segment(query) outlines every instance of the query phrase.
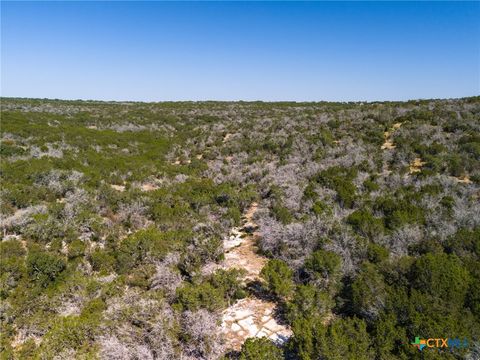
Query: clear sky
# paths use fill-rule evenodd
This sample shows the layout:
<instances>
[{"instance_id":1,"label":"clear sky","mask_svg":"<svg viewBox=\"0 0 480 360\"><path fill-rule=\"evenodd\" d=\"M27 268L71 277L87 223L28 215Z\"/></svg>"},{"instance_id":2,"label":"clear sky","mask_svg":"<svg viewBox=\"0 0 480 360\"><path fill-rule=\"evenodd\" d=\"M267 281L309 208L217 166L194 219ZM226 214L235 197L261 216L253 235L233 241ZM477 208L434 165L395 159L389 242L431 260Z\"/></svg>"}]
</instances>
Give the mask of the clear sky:
<instances>
[{"instance_id":1,"label":"clear sky","mask_svg":"<svg viewBox=\"0 0 480 360\"><path fill-rule=\"evenodd\" d=\"M417 98L446 98L480 95L480 2L195 2L2 2L1 9L1 96L78 99L162 101L167 100L289 100L300 101L401 100Z\"/></svg>"}]
</instances>

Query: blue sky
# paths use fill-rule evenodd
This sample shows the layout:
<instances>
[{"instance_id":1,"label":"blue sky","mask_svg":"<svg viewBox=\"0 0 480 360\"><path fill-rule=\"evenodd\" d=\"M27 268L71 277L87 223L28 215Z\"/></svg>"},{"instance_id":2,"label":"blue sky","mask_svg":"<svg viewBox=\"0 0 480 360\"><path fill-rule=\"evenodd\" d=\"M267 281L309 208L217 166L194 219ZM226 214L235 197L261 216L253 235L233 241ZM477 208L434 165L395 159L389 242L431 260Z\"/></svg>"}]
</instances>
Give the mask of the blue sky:
<instances>
[{"instance_id":1,"label":"blue sky","mask_svg":"<svg viewBox=\"0 0 480 360\"><path fill-rule=\"evenodd\" d=\"M403 100L417 98L446 98L480 95L480 2L195 2L1 2L1 96L79 99L160 101L169 100L233 100L298 101Z\"/></svg>"}]
</instances>

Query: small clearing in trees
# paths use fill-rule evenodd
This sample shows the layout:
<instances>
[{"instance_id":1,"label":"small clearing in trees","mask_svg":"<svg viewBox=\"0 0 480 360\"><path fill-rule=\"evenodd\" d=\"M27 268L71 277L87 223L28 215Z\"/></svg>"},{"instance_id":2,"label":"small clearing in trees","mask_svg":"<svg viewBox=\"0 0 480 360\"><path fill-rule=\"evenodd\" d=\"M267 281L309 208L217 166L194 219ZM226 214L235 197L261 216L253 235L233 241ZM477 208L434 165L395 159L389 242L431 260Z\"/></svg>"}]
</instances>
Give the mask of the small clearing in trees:
<instances>
[{"instance_id":1,"label":"small clearing in trees","mask_svg":"<svg viewBox=\"0 0 480 360\"><path fill-rule=\"evenodd\" d=\"M413 162L410 165L409 170L410 174L416 173L421 171L421 169L426 163L421 160L421 158L415 158Z\"/></svg>"},{"instance_id":2,"label":"small clearing in trees","mask_svg":"<svg viewBox=\"0 0 480 360\"><path fill-rule=\"evenodd\" d=\"M154 191L160 188L156 185L151 183L145 183L141 185L141 191L147 192L150 191Z\"/></svg>"},{"instance_id":3,"label":"small clearing in trees","mask_svg":"<svg viewBox=\"0 0 480 360\"><path fill-rule=\"evenodd\" d=\"M394 149L396 147L394 144L392 139L391 138L392 133L401 127L402 123L395 123L390 130L384 132L384 137L385 141L383 145L381 147L382 150Z\"/></svg>"},{"instance_id":4,"label":"small clearing in trees","mask_svg":"<svg viewBox=\"0 0 480 360\"><path fill-rule=\"evenodd\" d=\"M469 184L473 183L472 182L469 176L467 175L462 176L464 177L453 177L458 183Z\"/></svg>"},{"instance_id":5,"label":"small clearing in trees","mask_svg":"<svg viewBox=\"0 0 480 360\"><path fill-rule=\"evenodd\" d=\"M283 324L278 323L275 317L276 304L270 301L251 296L236 302L222 313L222 330L225 336L227 350L239 350L246 339L252 337L267 337L278 344L283 344L292 334L291 330ZM257 204L253 203L245 214L243 228L232 228L230 238L224 243L225 251L225 259L223 265L225 269L237 268L245 270L243 281L247 283L260 281L259 275L267 259L257 254L256 241L259 235L254 231L257 227L253 220L253 216L257 208Z\"/></svg>"},{"instance_id":6,"label":"small clearing in trees","mask_svg":"<svg viewBox=\"0 0 480 360\"><path fill-rule=\"evenodd\" d=\"M123 185L118 185L112 184L111 187L112 188L117 191L122 192L124 192L126 187Z\"/></svg>"}]
</instances>

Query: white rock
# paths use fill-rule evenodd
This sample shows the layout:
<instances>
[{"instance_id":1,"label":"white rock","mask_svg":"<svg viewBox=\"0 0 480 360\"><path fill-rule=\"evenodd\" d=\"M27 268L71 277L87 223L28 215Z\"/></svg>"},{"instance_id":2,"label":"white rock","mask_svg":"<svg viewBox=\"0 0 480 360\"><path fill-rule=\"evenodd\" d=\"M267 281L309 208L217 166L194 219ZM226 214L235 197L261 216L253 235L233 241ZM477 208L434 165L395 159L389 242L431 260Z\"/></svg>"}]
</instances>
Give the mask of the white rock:
<instances>
[{"instance_id":1,"label":"white rock","mask_svg":"<svg viewBox=\"0 0 480 360\"><path fill-rule=\"evenodd\" d=\"M249 336L254 337L255 337L258 332L258 327L254 324L252 325L247 329L249 333Z\"/></svg>"},{"instance_id":2,"label":"white rock","mask_svg":"<svg viewBox=\"0 0 480 360\"><path fill-rule=\"evenodd\" d=\"M277 333L272 335L269 338L276 343L280 345L284 344L288 339L290 337L282 334L279 334Z\"/></svg>"},{"instance_id":3,"label":"white rock","mask_svg":"<svg viewBox=\"0 0 480 360\"><path fill-rule=\"evenodd\" d=\"M256 337L260 337L258 338L264 337L268 337L268 334L262 330L260 330L256 335Z\"/></svg>"},{"instance_id":4,"label":"white rock","mask_svg":"<svg viewBox=\"0 0 480 360\"><path fill-rule=\"evenodd\" d=\"M252 317L248 317L248 318L243 319L239 321L238 322L238 323L242 328L247 329L252 326L255 326L255 324Z\"/></svg>"},{"instance_id":5,"label":"white rock","mask_svg":"<svg viewBox=\"0 0 480 360\"><path fill-rule=\"evenodd\" d=\"M270 319L268 322L263 325L266 328L274 332L279 331L283 329L283 327L278 324L275 320L276 319Z\"/></svg>"},{"instance_id":6,"label":"white rock","mask_svg":"<svg viewBox=\"0 0 480 360\"><path fill-rule=\"evenodd\" d=\"M232 331L237 332L243 329L236 323L233 323L231 326Z\"/></svg>"},{"instance_id":7,"label":"white rock","mask_svg":"<svg viewBox=\"0 0 480 360\"><path fill-rule=\"evenodd\" d=\"M248 309L243 309L245 310L237 310L232 314L235 319L243 319L253 315L253 313L252 311Z\"/></svg>"}]
</instances>

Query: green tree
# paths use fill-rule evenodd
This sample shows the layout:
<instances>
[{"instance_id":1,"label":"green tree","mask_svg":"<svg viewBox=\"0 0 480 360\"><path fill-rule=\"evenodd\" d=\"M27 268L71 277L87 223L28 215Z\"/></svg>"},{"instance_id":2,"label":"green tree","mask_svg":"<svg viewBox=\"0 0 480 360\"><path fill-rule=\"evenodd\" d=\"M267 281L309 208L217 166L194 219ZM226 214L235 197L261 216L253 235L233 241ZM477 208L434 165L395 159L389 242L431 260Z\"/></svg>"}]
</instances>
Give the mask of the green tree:
<instances>
[{"instance_id":1,"label":"green tree","mask_svg":"<svg viewBox=\"0 0 480 360\"><path fill-rule=\"evenodd\" d=\"M19 241L14 240L0 242L0 298L6 298L9 291L16 286L18 282L25 273L25 251Z\"/></svg>"},{"instance_id":2,"label":"green tree","mask_svg":"<svg viewBox=\"0 0 480 360\"><path fill-rule=\"evenodd\" d=\"M351 225L357 233L361 235L372 239L381 235L384 231L383 227L383 223L382 219L375 218L370 211L366 210L357 210L350 214L347 218L347 223Z\"/></svg>"},{"instance_id":3,"label":"green tree","mask_svg":"<svg viewBox=\"0 0 480 360\"><path fill-rule=\"evenodd\" d=\"M71 259L78 257L83 256L85 252L86 246L84 242L78 239L77 239L73 241L68 245L68 257Z\"/></svg>"},{"instance_id":4,"label":"green tree","mask_svg":"<svg viewBox=\"0 0 480 360\"><path fill-rule=\"evenodd\" d=\"M123 240L120 245L116 254L117 262L117 268L120 273L127 272L141 263L146 260L148 256L159 259L166 255L169 245L162 233L157 228L152 227L147 229L139 231Z\"/></svg>"},{"instance_id":5,"label":"green tree","mask_svg":"<svg viewBox=\"0 0 480 360\"><path fill-rule=\"evenodd\" d=\"M66 263L64 259L58 255L51 253L45 252L39 249L36 249L29 252L26 261L27 271L30 277L36 282L42 286L45 287L51 282L55 280L66 267Z\"/></svg>"},{"instance_id":6,"label":"green tree","mask_svg":"<svg viewBox=\"0 0 480 360\"><path fill-rule=\"evenodd\" d=\"M357 318L343 318L335 320L331 325L323 325L322 320L317 318L311 318L309 319L299 319L294 321L292 328L294 335L289 346L292 351L296 353L297 357L303 360L323 359L328 360L369 360L373 358L374 354L371 348L370 337L367 331L365 322Z\"/></svg>"},{"instance_id":7,"label":"green tree","mask_svg":"<svg viewBox=\"0 0 480 360\"><path fill-rule=\"evenodd\" d=\"M298 285L292 299L287 304L287 318L291 324L296 319L303 317L308 318L324 318L334 306L334 302L330 295L311 284L305 285Z\"/></svg>"},{"instance_id":8,"label":"green tree","mask_svg":"<svg viewBox=\"0 0 480 360\"><path fill-rule=\"evenodd\" d=\"M275 295L279 297L288 297L292 292L294 287L293 278L293 272L284 261L276 259L272 259L274 260L269 260L262 270L260 275L264 279L266 283L267 289Z\"/></svg>"},{"instance_id":9,"label":"green tree","mask_svg":"<svg viewBox=\"0 0 480 360\"><path fill-rule=\"evenodd\" d=\"M244 271L236 269L226 270L220 269L214 274L212 276L209 281L214 287L221 290L225 299L230 305L234 300L242 298L246 296L246 292L242 288L241 283L239 280Z\"/></svg>"},{"instance_id":10,"label":"green tree","mask_svg":"<svg viewBox=\"0 0 480 360\"><path fill-rule=\"evenodd\" d=\"M368 262L363 264L362 268L354 281L352 285L352 298L353 308L356 313L370 321L376 319L379 314L384 308L386 299L386 288L383 277L374 265Z\"/></svg>"},{"instance_id":11,"label":"green tree","mask_svg":"<svg viewBox=\"0 0 480 360\"><path fill-rule=\"evenodd\" d=\"M245 341L243 345L239 356L240 360L279 360L283 359L283 351L279 348L269 340L265 338L250 338Z\"/></svg>"},{"instance_id":12,"label":"green tree","mask_svg":"<svg viewBox=\"0 0 480 360\"><path fill-rule=\"evenodd\" d=\"M89 256L89 260L92 266L94 271L100 271L105 273L109 273L114 270L116 264L116 260L113 254L112 254L106 249L99 249L97 248L91 252Z\"/></svg>"},{"instance_id":13,"label":"green tree","mask_svg":"<svg viewBox=\"0 0 480 360\"><path fill-rule=\"evenodd\" d=\"M331 251L319 250L312 253L306 260L304 264L305 271L316 285L320 285L325 289L330 289L335 290L338 281L341 274L341 259L337 254Z\"/></svg>"},{"instance_id":14,"label":"green tree","mask_svg":"<svg viewBox=\"0 0 480 360\"><path fill-rule=\"evenodd\" d=\"M226 303L224 299L224 295L221 289L217 288L206 282L199 285L187 283L182 287L177 289L177 302L181 307L181 309L196 311L202 308L205 308L211 311L217 311L225 307Z\"/></svg>"},{"instance_id":15,"label":"green tree","mask_svg":"<svg viewBox=\"0 0 480 360\"><path fill-rule=\"evenodd\" d=\"M468 270L465 269L458 257L454 255L440 254L434 254L428 253L417 259L412 268L411 272L411 276L413 287L420 291L431 295L443 300L451 306L463 306L466 294L469 287L470 278Z\"/></svg>"},{"instance_id":16,"label":"green tree","mask_svg":"<svg viewBox=\"0 0 480 360\"><path fill-rule=\"evenodd\" d=\"M398 326L395 314L394 313L390 313L381 316L375 323L373 333L373 342L378 359L392 360L398 358L398 352L397 345L404 343L407 338L404 327ZM400 345L401 348L404 345Z\"/></svg>"}]
</instances>

